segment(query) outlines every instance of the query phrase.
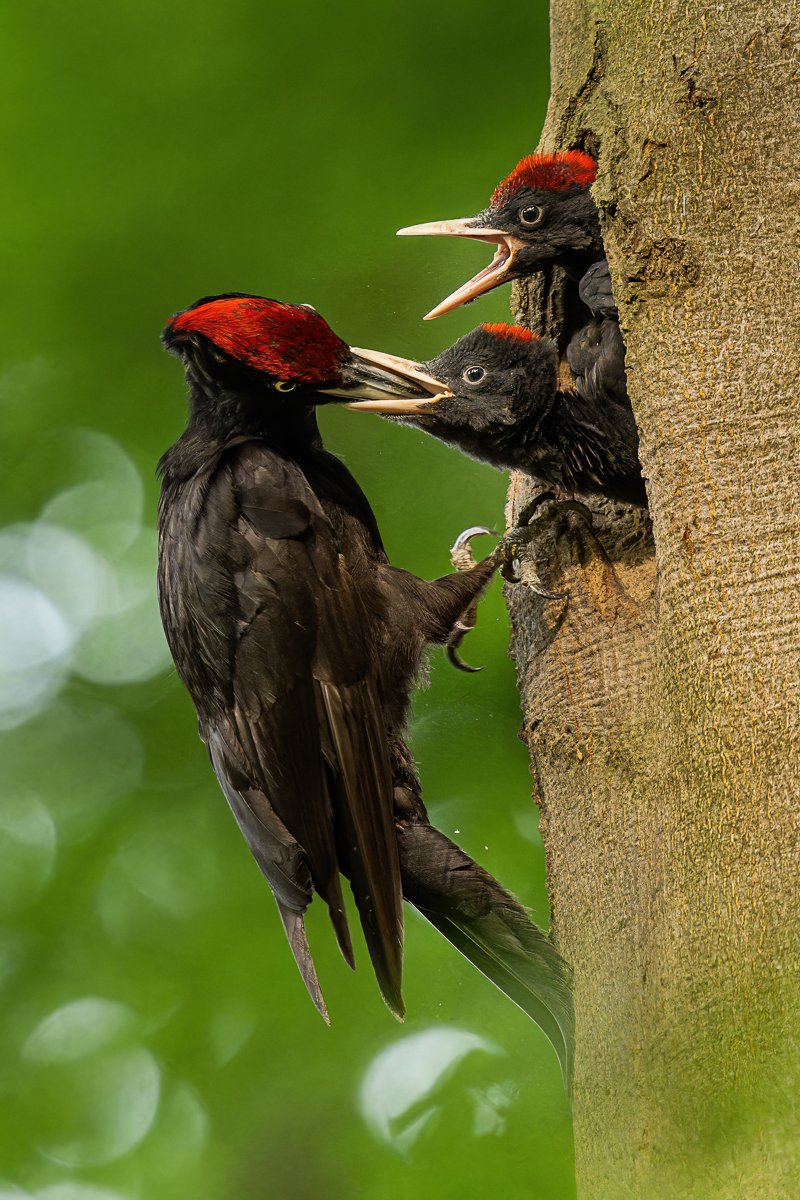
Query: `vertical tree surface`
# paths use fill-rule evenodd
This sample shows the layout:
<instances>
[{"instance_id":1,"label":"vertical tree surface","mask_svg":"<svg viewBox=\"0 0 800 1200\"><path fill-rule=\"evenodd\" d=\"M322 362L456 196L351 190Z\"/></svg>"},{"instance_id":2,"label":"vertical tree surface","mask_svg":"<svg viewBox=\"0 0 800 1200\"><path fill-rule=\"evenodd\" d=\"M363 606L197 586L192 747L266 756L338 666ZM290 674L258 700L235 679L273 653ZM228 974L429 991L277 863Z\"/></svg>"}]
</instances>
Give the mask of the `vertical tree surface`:
<instances>
[{"instance_id":1,"label":"vertical tree surface","mask_svg":"<svg viewBox=\"0 0 800 1200\"><path fill-rule=\"evenodd\" d=\"M575 968L577 1044L574 1102L577 1177L580 1200L796 1197L800 1186L798 876L800 471L795 393L800 357L800 157L797 7L790 3L644 3L638 0L551 0L553 93L540 149L599 148L598 201L626 347L629 387L639 431L653 523L621 505L590 503L599 514L592 532L573 514L547 526L536 546L537 570L551 587L569 589L568 600L544 600L518 587L508 591L527 738L540 795L556 943ZM564 332L556 272L514 292L518 319L557 335ZM512 514L531 485L515 476L509 501Z\"/></svg>"}]
</instances>

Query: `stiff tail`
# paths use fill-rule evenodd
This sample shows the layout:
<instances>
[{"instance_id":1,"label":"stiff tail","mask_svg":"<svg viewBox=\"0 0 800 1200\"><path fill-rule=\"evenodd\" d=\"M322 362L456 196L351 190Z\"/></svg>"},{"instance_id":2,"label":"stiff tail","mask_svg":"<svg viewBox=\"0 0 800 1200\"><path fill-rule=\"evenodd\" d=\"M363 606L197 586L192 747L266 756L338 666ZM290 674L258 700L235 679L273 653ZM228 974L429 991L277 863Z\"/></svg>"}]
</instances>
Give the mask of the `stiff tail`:
<instances>
[{"instance_id":1,"label":"stiff tail","mask_svg":"<svg viewBox=\"0 0 800 1200\"><path fill-rule=\"evenodd\" d=\"M276 896L276 902L289 943L297 965L312 1001L326 1023L330 1026L330 1021L311 955L305 930L303 916L287 908Z\"/></svg>"},{"instance_id":2,"label":"stiff tail","mask_svg":"<svg viewBox=\"0 0 800 1200\"><path fill-rule=\"evenodd\" d=\"M402 894L394 823L392 817L392 786L383 728L373 716L381 710L371 680L351 687L337 687L320 680L320 689L340 772L332 780L331 792L337 826L337 850L340 868L350 881L372 964L383 999L394 1016L402 1022L406 1016L402 994L403 932Z\"/></svg>"},{"instance_id":3,"label":"stiff tail","mask_svg":"<svg viewBox=\"0 0 800 1200\"><path fill-rule=\"evenodd\" d=\"M454 915L435 911L420 904L415 906L466 958L534 1021L546 1035L557 1055L566 1089L569 1090L572 1069L574 1026L569 969L545 934L531 922L522 906L495 882L496 895L490 899L491 910L486 916L474 917L462 913Z\"/></svg>"},{"instance_id":4,"label":"stiff tail","mask_svg":"<svg viewBox=\"0 0 800 1200\"><path fill-rule=\"evenodd\" d=\"M537 1023L552 1044L560 1064L565 1086L569 1093L574 1049L574 1018L571 988L571 970L545 934L531 920L525 908L483 868L429 823L407 749L397 744L395 756L395 810L403 894L470 962Z\"/></svg>"}]
</instances>

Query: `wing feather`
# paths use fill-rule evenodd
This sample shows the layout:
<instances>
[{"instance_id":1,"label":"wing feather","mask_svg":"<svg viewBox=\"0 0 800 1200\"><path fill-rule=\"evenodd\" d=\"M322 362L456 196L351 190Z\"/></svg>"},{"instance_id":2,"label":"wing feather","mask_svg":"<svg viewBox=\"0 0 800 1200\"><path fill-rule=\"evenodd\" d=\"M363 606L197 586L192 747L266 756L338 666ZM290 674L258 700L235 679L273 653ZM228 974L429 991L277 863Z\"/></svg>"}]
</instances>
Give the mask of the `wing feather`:
<instances>
[{"instance_id":1,"label":"wing feather","mask_svg":"<svg viewBox=\"0 0 800 1200\"><path fill-rule=\"evenodd\" d=\"M339 770L334 779L334 799L339 826L339 857L343 871L349 878L359 911L365 938L383 998L392 1013L402 1022L406 1013L401 993L403 936L402 893L395 827L391 810L384 802L384 796L392 796L392 785L385 745L385 734L371 715L380 711L371 681L340 689L322 680L320 686Z\"/></svg>"},{"instance_id":2,"label":"wing feather","mask_svg":"<svg viewBox=\"0 0 800 1200\"><path fill-rule=\"evenodd\" d=\"M349 877L379 985L389 1008L402 1019L402 903L385 724L378 691L374 633L346 564L362 553L328 518L298 465L254 440L223 451L211 478L187 482L168 507L162 525L163 560L160 591L174 630L170 643L176 665L198 708L199 725L223 791L253 855L275 895L290 945L313 1002L327 1020L302 921L315 890L326 902L342 954L351 967L354 961L338 872ZM179 560L169 550L187 544ZM192 538L185 537L185 524L192 524Z\"/></svg>"}]
</instances>

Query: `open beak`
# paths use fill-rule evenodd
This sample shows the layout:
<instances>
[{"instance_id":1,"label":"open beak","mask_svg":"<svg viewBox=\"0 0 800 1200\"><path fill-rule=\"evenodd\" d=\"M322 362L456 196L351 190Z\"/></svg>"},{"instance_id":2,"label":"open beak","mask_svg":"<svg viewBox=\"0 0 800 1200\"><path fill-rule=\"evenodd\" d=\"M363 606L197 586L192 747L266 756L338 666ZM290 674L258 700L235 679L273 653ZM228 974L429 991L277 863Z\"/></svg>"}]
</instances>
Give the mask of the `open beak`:
<instances>
[{"instance_id":1,"label":"open beak","mask_svg":"<svg viewBox=\"0 0 800 1200\"><path fill-rule=\"evenodd\" d=\"M419 415L428 406L442 399L452 397L452 391L425 371L424 364L375 351L352 347L353 358L347 369L348 382L344 387L320 389L329 394L348 398L351 402L343 406L354 411L375 412L384 415Z\"/></svg>"},{"instance_id":2,"label":"open beak","mask_svg":"<svg viewBox=\"0 0 800 1200\"><path fill-rule=\"evenodd\" d=\"M490 227L475 227L475 218L465 218L446 221L432 222L404 228L398 231L398 236L415 236L420 235L453 236L496 244L497 249L489 266L480 272L430 311L423 319L430 320L450 311L514 278L513 266L516 254L526 243L510 234Z\"/></svg>"}]
</instances>

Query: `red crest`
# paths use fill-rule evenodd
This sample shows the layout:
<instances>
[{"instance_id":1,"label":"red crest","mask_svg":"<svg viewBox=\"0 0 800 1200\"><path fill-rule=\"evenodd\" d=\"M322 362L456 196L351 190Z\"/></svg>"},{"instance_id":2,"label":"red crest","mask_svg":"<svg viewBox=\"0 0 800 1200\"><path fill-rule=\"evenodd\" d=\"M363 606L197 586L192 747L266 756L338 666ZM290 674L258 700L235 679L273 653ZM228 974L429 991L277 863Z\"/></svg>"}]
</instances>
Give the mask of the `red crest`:
<instances>
[{"instance_id":1,"label":"red crest","mask_svg":"<svg viewBox=\"0 0 800 1200\"><path fill-rule=\"evenodd\" d=\"M213 300L173 316L167 326L167 335L189 335L194 332L202 333L219 348L238 360L280 379L300 383L319 383L336 379L349 349L320 316L310 308L257 297L236 297Z\"/></svg>"},{"instance_id":2,"label":"red crest","mask_svg":"<svg viewBox=\"0 0 800 1200\"><path fill-rule=\"evenodd\" d=\"M517 192L524 189L538 189L558 192L566 190L575 185L586 187L596 181L597 165L591 157L579 151L567 151L548 154L535 154L524 157L509 175L494 191L489 205L493 208L501 208Z\"/></svg>"},{"instance_id":3,"label":"red crest","mask_svg":"<svg viewBox=\"0 0 800 1200\"><path fill-rule=\"evenodd\" d=\"M507 340L513 340L521 342L529 342L533 340L539 340L537 335L527 328L515 325L510 325L506 323L496 323L488 324L484 323L482 328L494 336L503 338Z\"/></svg>"}]
</instances>

